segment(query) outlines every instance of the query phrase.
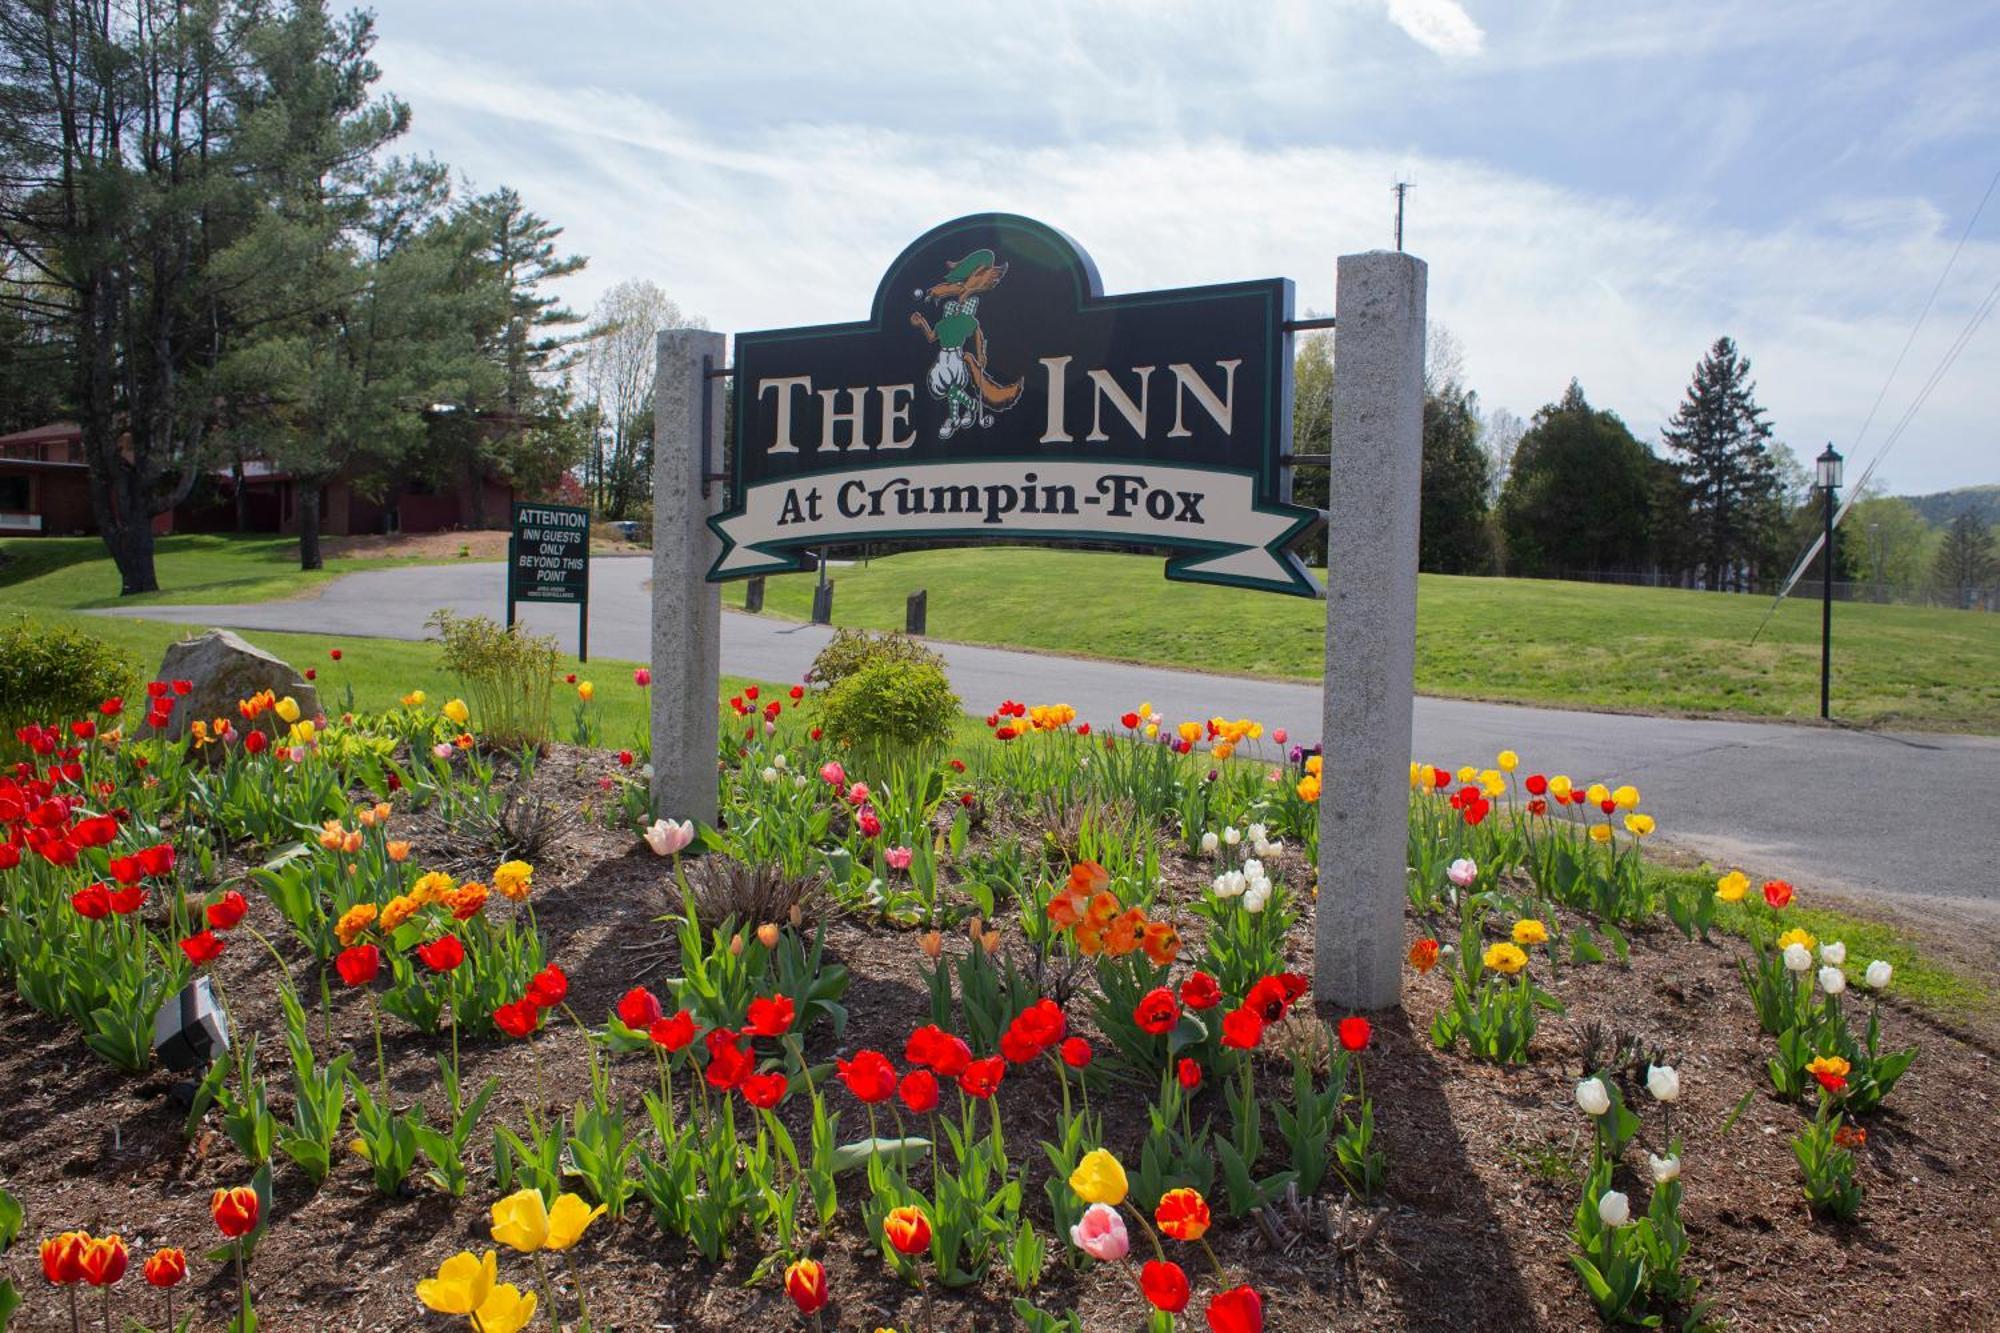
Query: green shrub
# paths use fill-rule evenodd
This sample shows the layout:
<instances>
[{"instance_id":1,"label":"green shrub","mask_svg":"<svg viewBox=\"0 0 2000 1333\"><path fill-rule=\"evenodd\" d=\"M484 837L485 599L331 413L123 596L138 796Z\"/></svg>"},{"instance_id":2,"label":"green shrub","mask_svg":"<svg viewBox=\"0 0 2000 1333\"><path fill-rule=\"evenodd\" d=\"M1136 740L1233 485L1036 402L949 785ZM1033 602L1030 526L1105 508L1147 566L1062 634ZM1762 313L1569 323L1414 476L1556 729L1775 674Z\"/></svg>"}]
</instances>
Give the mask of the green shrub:
<instances>
[{"instance_id":1,"label":"green shrub","mask_svg":"<svg viewBox=\"0 0 2000 1333\"><path fill-rule=\"evenodd\" d=\"M818 696L816 711L829 739L852 746L865 757L885 761L893 752L929 752L949 742L962 707L941 667L930 661L878 657L862 664Z\"/></svg>"},{"instance_id":2,"label":"green shrub","mask_svg":"<svg viewBox=\"0 0 2000 1333\"><path fill-rule=\"evenodd\" d=\"M541 748L550 739L553 695L560 656L553 636L537 636L481 616L461 617L441 608L426 621L441 645L441 664L458 677L471 710L471 730L492 745Z\"/></svg>"},{"instance_id":3,"label":"green shrub","mask_svg":"<svg viewBox=\"0 0 2000 1333\"><path fill-rule=\"evenodd\" d=\"M78 629L17 618L0 629L0 754L15 745L14 731L31 722L59 724L86 716L94 716L99 703L109 696L122 696L131 689L137 677L135 664L119 649Z\"/></svg>"},{"instance_id":4,"label":"green shrub","mask_svg":"<svg viewBox=\"0 0 2000 1333\"><path fill-rule=\"evenodd\" d=\"M837 685L870 663L881 662L924 664L943 672L944 662L939 655L915 640L898 633L871 634L864 630L840 629L816 657L808 679L827 688Z\"/></svg>"}]
</instances>

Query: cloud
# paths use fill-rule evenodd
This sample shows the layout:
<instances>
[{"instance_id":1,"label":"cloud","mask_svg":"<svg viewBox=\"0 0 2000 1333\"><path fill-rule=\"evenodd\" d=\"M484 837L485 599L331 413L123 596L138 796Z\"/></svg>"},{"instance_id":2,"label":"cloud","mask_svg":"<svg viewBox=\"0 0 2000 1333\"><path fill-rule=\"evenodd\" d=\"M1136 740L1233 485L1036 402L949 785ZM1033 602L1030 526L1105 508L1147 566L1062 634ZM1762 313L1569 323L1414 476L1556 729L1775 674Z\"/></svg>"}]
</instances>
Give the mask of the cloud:
<instances>
[{"instance_id":1,"label":"cloud","mask_svg":"<svg viewBox=\"0 0 2000 1333\"><path fill-rule=\"evenodd\" d=\"M1480 53L1484 45L1485 33L1456 0L1387 0L1387 15L1391 23L1415 41L1437 54L1448 58L1473 56Z\"/></svg>"},{"instance_id":2,"label":"cloud","mask_svg":"<svg viewBox=\"0 0 2000 1333\"><path fill-rule=\"evenodd\" d=\"M416 108L419 143L485 185L512 184L592 262L562 293L580 309L620 278L650 278L716 329L741 330L840 321L861 315L885 265L919 232L958 213L1003 209L1041 218L1079 239L1113 293L1281 274L1297 280L1299 308L1333 309L1336 256L1389 243L1394 209L1387 183L1412 167L1424 185L1412 199L1408 245L1430 263L1430 317L1456 332L1483 403L1529 416L1576 375L1595 403L1619 411L1643 438L1655 439L1706 346L1726 332L1744 346L1780 434L1808 456L1829 438L1845 451L1962 224L1920 199L1855 188L1770 226L1726 225L1697 202L1650 205L1475 158L1329 143L1260 142L1222 129L1194 135L1163 127L1031 143L911 122L908 130L826 117L739 125L700 124L641 94L537 77L442 50L384 42L384 68ZM1913 490L1992 478L1983 445L2000 410L2000 387L1968 371L1982 358L1977 344L1925 409L1889 471ZM1883 408L1896 416L2000 268L2000 243L1974 239Z\"/></svg>"}]
</instances>

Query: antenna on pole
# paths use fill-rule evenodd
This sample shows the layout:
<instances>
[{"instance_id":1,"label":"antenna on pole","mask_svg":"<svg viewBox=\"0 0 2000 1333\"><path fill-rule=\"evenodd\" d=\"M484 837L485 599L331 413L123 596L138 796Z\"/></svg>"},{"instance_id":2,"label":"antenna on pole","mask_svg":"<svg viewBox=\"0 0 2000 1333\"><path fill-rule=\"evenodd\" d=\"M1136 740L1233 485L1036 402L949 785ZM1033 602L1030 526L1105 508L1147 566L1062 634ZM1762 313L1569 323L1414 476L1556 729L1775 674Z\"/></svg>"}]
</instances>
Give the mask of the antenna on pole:
<instances>
[{"instance_id":1,"label":"antenna on pole","mask_svg":"<svg viewBox=\"0 0 2000 1333\"><path fill-rule=\"evenodd\" d=\"M1391 188L1396 197L1395 240L1395 248L1399 253L1404 249L1403 240L1405 201L1407 190L1414 188L1414 183L1399 180Z\"/></svg>"}]
</instances>

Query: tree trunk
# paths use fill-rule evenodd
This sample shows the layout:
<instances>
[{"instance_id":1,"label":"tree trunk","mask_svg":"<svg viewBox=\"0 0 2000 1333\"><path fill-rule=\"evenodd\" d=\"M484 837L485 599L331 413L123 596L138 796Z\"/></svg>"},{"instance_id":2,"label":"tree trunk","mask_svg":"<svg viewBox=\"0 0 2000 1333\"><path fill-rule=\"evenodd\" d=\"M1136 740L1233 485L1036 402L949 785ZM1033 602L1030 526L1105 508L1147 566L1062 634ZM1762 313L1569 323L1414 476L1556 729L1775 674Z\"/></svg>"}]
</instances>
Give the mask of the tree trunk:
<instances>
[{"instance_id":1,"label":"tree trunk","mask_svg":"<svg viewBox=\"0 0 2000 1333\"><path fill-rule=\"evenodd\" d=\"M300 567L302 571L316 571L324 568L320 544L321 510L321 486L318 481L301 478L298 483Z\"/></svg>"},{"instance_id":2,"label":"tree trunk","mask_svg":"<svg viewBox=\"0 0 2000 1333\"><path fill-rule=\"evenodd\" d=\"M246 533L249 529L248 518L248 499L244 473L244 459L240 449L235 452L232 463L232 473L234 484L234 527L238 534Z\"/></svg>"},{"instance_id":3,"label":"tree trunk","mask_svg":"<svg viewBox=\"0 0 2000 1333\"><path fill-rule=\"evenodd\" d=\"M143 513L134 518L129 518L105 532L104 539L121 577L121 596L155 592L159 590L155 566L155 538L149 519Z\"/></svg>"}]
</instances>

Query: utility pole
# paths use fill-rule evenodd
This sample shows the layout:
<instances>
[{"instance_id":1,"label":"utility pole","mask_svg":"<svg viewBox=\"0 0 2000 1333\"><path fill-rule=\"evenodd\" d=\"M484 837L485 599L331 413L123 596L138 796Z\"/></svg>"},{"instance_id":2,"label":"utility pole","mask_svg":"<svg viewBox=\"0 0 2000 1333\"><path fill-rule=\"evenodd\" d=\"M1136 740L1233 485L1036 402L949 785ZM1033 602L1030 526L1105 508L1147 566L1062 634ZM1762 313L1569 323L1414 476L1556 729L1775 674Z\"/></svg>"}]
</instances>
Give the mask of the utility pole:
<instances>
[{"instance_id":1,"label":"utility pole","mask_svg":"<svg viewBox=\"0 0 2000 1333\"><path fill-rule=\"evenodd\" d=\"M1399 252L1404 250L1403 238L1406 191L1414 187L1413 183L1399 181L1393 185L1392 190L1396 197L1395 240L1395 249Z\"/></svg>"}]
</instances>

